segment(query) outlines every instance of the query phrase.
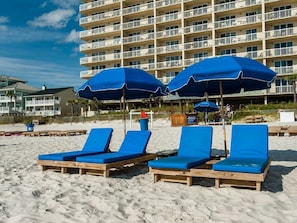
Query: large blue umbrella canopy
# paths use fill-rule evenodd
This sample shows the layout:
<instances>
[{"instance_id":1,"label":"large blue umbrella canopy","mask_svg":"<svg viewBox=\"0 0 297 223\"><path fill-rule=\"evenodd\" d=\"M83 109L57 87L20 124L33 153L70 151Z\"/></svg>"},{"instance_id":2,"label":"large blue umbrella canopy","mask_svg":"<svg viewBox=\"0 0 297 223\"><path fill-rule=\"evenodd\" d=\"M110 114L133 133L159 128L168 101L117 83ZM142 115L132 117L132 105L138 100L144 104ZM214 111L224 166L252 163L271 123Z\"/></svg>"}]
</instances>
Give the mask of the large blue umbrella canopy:
<instances>
[{"instance_id":1,"label":"large blue umbrella canopy","mask_svg":"<svg viewBox=\"0 0 297 223\"><path fill-rule=\"evenodd\" d=\"M255 60L247 58L232 56L222 56L220 57L207 58L186 68L182 71L173 79L169 83L167 89L170 93L178 93L179 97L188 96L204 96L207 92L207 95L221 95L221 113L223 108L223 94L239 93L243 89L244 91L261 90L270 88L272 83L276 77L276 73L266 66ZM225 156L227 156L226 135L225 128L223 124L224 134L224 142Z\"/></svg>"},{"instance_id":2,"label":"large blue umbrella canopy","mask_svg":"<svg viewBox=\"0 0 297 223\"><path fill-rule=\"evenodd\" d=\"M157 79L152 75L148 73L143 70L134 68L112 68L101 71L97 74L84 83L78 90L77 94L83 98L92 99L96 98L99 100L119 100L123 99L123 106L124 134L126 134L126 127L125 104L126 99L137 99L154 97L166 95L165 90L165 86Z\"/></svg>"},{"instance_id":3,"label":"large blue umbrella canopy","mask_svg":"<svg viewBox=\"0 0 297 223\"><path fill-rule=\"evenodd\" d=\"M215 103L208 101L201 101L203 102L196 103L194 106L194 110L198 111L199 112L211 112L218 111L219 109L218 105L215 104Z\"/></svg>"},{"instance_id":4,"label":"large blue umbrella canopy","mask_svg":"<svg viewBox=\"0 0 297 223\"><path fill-rule=\"evenodd\" d=\"M81 97L89 99L97 98L99 100L120 100L123 96L124 100L131 99L137 99L154 97L161 96L165 96L165 86L157 79L152 75L148 73L143 70L134 68L110 68L112 69L107 69L100 72L91 78L87 81L79 88L77 93Z\"/></svg>"},{"instance_id":5,"label":"large blue umbrella canopy","mask_svg":"<svg viewBox=\"0 0 297 223\"><path fill-rule=\"evenodd\" d=\"M207 58L186 68L177 75L168 85L168 92L173 93L178 92L179 96L195 96L202 97L206 93L209 95L218 95L234 93L238 93L242 90L247 91L258 90L270 88L272 83L276 77L276 73L269 68L254 59L232 56L220 56L222 57Z\"/></svg>"}]
</instances>

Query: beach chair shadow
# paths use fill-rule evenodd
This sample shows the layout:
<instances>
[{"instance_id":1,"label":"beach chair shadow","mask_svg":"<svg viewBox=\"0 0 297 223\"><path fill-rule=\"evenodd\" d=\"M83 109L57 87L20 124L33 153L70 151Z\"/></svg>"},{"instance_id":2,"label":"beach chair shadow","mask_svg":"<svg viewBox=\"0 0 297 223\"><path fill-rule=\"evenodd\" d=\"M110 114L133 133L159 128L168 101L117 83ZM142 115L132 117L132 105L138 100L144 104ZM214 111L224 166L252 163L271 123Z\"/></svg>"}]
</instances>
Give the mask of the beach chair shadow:
<instances>
[{"instance_id":1,"label":"beach chair shadow","mask_svg":"<svg viewBox=\"0 0 297 223\"><path fill-rule=\"evenodd\" d=\"M156 158L156 154L150 154L146 153L146 149L151 135L151 131L128 131L118 151L119 152L113 152L95 155L85 156L76 158L76 165L79 169L79 174L86 174L101 175L107 178L110 174L110 170L120 169L140 163L148 161Z\"/></svg>"},{"instance_id":2,"label":"beach chair shadow","mask_svg":"<svg viewBox=\"0 0 297 223\"><path fill-rule=\"evenodd\" d=\"M230 155L229 157L214 164L213 166L216 188L218 188L222 185L228 185L242 187L254 188L259 191L261 190L261 185L264 181L270 166L270 160L268 154L268 125L260 125L246 124L244 125L233 125L232 128L230 151Z\"/></svg>"},{"instance_id":3,"label":"beach chair shadow","mask_svg":"<svg viewBox=\"0 0 297 223\"><path fill-rule=\"evenodd\" d=\"M110 142L113 130L112 128L93 128L90 132L86 141L82 149L83 150L56 153L46 154L39 154L37 164L41 166L43 171L50 169L56 171L60 171L63 173L67 172L67 168L75 168L75 159L80 156L92 155L107 152Z\"/></svg>"},{"instance_id":4,"label":"beach chair shadow","mask_svg":"<svg viewBox=\"0 0 297 223\"><path fill-rule=\"evenodd\" d=\"M149 161L148 165L152 174L153 172L154 178L154 182L161 181L184 183L190 186L192 183L192 177L190 174L190 168L195 167L199 167L204 164L211 159L211 154L212 138L213 128L210 126L183 126L180 139L180 144L178 150L177 155L159 159L153 161Z\"/></svg>"},{"instance_id":5,"label":"beach chair shadow","mask_svg":"<svg viewBox=\"0 0 297 223\"><path fill-rule=\"evenodd\" d=\"M280 192L283 191L283 176L288 174L296 168L297 166L288 167L280 165L274 165L270 167L269 174L263 184L262 189L264 191L268 191L274 193Z\"/></svg>"}]
</instances>

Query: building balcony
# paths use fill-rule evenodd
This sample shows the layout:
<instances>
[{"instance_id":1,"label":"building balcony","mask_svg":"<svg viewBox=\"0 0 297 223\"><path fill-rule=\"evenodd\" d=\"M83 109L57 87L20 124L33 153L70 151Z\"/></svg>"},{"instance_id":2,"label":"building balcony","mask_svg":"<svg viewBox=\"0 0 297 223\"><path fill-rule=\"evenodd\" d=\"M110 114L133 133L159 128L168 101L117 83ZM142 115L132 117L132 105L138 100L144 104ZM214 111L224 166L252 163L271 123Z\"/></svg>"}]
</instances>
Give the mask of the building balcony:
<instances>
[{"instance_id":1,"label":"building balcony","mask_svg":"<svg viewBox=\"0 0 297 223\"><path fill-rule=\"evenodd\" d=\"M88 2L90 3L81 4L79 7L80 13L83 13L81 14L88 12L86 11L96 10L100 8L101 7L108 6L106 7L111 7L111 4L120 3L120 0L97 0L99 1Z\"/></svg>"},{"instance_id":2,"label":"building balcony","mask_svg":"<svg viewBox=\"0 0 297 223\"><path fill-rule=\"evenodd\" d=\"M123 28L124 30L138 28L136 27L152 26L153 26L154 22L154 19L152 18L146 18L148 19L137 20L129 22L127 22L123 23Z\"/></svg>"},{"instance_id":3,"label":"building balcony","mask_svg":"<svg viewBox=\"0 0 297 223\"><path fill-rule=\"evenodd\" d=\"M111 11L95 15L84 17L80 18L80 26L82 26L86 24L91 25L93 23L95 23L102 20L107 20L109 18L113 18L121 16L121 11L119 10L114 10L116 11Z\"/></svg>"},{"instance_id":4,"label":"building balcony","mask_svg":"<svg viewBox=\"0 0 297 223\"><path fill-rule=\"evenodd\" d=\"M26 107L31 106L31 107L34 106L32 107L37 106L46 106L59 105L60 103L60 101L58 100L51 99L48 99L44 100L26 100L25 105L26 103Z\"/></svg>"},{"instance_id":5,"label":"building balcony","mask_svg":"<svg viewBox=\"0 0 297 223\"><path fill-rule=\"evenodd\" d=\"M123 15L127 15L131 14L140 13L150 10L153 10L154 8L154 3L152 2L148 3L142 4L134 6L133 6L126 8L123 9Z\"/></svg>"},{"instance_id":6,"label":"building balcony","mask_svg":"<svg viewBox=\"0 0 297 223\"><path fill-rule=\"evenodd\" d=\"M249 16L236 18L230 19L229 20L217 21L214 24L214 25L216 29L221 28L226 28L230 27L239 26L250 24L258 23L262 22L262 15L258 14L258 15Z\"/></svg>"},{"instance_id":7,"label":"building balcony","mask_svg":"<svg viewBox=\"0 0 297 223\"><path fill-rule=\"evenodd\" d=\"M160 62L156 63L156 68L159 69L166 69L179 68L183 65L183 61L181 60L171 60L173 61L168 61Z\"/></svg>"},{"instance_id":8,"label":"building balcony","mask_svg":"<svg viewBox=\"0 0 297 223\"><path fill-rule=\"evenodd\" d=\"M194 17L196 18L198 16L205 16L207 14L211 14L212 12L212 7L210 6L208 7L203 7L195 9L188 10L184 12L184 17L185 19Z\"/></svg>"},{"instance_id":9,"label":"building balcony","mask_svg":"<svg viewBox=\"0 0 297 223\"><path fill-rule=\"evenodd\" d=\"M273 58L277 57L292 56L296 56L297 54L297 46L292 46L290 47L286 47L270 49L266 50L265 53L266 57L275 57Z\"/></svg>"},{"instance_id":10,"label":"building balcony","mask_svg":"<svg viewBox=\"0 0 297 223\"><path fill-rule=\"evenodd\" d=\"M112 47L120 46L121 44L121 39L115 39L111 40L108 40L95 42L82 44L80 46L80 52L84 52L91 51L97 49L103 48Z\"/></svg>"},{"instance_id":11,"label":"building balcony","mask_svg":"<svg viewBox=\"0 0 297 223\"><path fill-rule=\"evenodd\" d=\"M296 7L294 8L288 9L276 11L270 12L265 13L265 20L267 21L283 19L288 18L297 17L297 9Z\"/></svg>"},{"instance_id":12,"label":"building balcony","mask_svg":"<svg viewBox=\"0 0 297 223\"><path fill-rule=\"evenodd\" d=\"M139 42L141 41L154 40L154 33L145 33L147 34L142 34L133 36L125 37L123 38L123 42L124 44L131 43Z\"/></svg>"},{"instance_id":13,"label":"building balcony","mask_svg":"<svg viewBox=\"0 0 297 223\"><path fill-rule=\"evenodd\" d=\"M196 33L200 32L211 31L213 26L211 23L206 23L208 24L193 25L184 27L184 34L189 34Z\"/></svg>"},{"instance_id":14,"label":"building balcony","mask_svg":"<svg viewBox=\"0 0 297 223\"><path fill-rule=\"evenodd\" d=\"M98 35L103 34L109 33L109 34L113 32L119 32L121 30L121 26L122 25L119 24L115 25L103 27L98 28L89 30L85 30L80 32L80 38L82 39L90 37L94 37Z\"/></svg>"},{"instance_id":15,"label":"building balcony","mask_svg":"<svg viewBox=\"0 0 297 223\"><path fill-rule=\"evenodd\" d=\"M167 30L156 32L156 37L157 39L166 37L170 37L175 36L182 35L182 29L180 28L176 28L178 29L173 29Z\"/></svg>"},{"instance_id":16,"label":"building balcony","mask_svg":"<svg viewBox=\"0 0 297 223\"><path fill-rule=\"evenodd\" d=\"M214 7L215 12L220 12L224 11L237 9L247 7L254 5L258 5L262 3L264 1L262 0L242 0L240 1L236 1L219 4L216 4Z\"/></svg>"},{"instance_id":17,"label":"building balcony","mask_svg":"<svg viewBox=\"0 0 297 223\"><path fill-rule=\"evenodd\" d=\"M246 43L254 41L261 41L264 37L262 32L257 32L259 33L254 33L243 35L232 36L228 37L218 38L215 39L215 44L216 46L229 45L233 44Z\"/></svg>"},{"instance_id":18,"label":"building balcony","mask_svg":"<svg viewBox=\"0 0 297 223\"><path fill-rule=\"evenodd\" d=\"M183 16L181 12L175 12L177 13L172 13L156 17L156 23L159 24L173 21L180 20L184 17Z\"/></svg>"},{"instance_id":19,"label":"building balcony","mask_svg":"<svg viewBox=\"0 0 297 223\"><path fill-rule=\"evenodd\" d=\"M162 1L157 1L156 4L156 8L164 7L169 6L176 5L174 4L179 4L183 1L181 0L160 0Z\"/></svg>"},{"instance_id":20,"label":"building balcony","mask_svg":"<svg viewBox=\"0 0 297 223\"><path fill-rule=\"evenodd\" d=\"M211 40L204 40L200 41L185 43L184 45L184 49L187 50L191 50L203 48L212 47L213 43L213 41Z\"/></svg>"},{"instance_id":21,"label":"building balcony","mask_svg":"<svg viewBox=\"0 0 297 223\"><path fill-rule=\"evenodd\" d=\"M280 29L268 31L265 32L266 39L270 39L281 38L295 36L297 35L297 27L291 28Z\"/></svg>"},{"instance_id":22,"label":"building balcony","mask_svg":"<svg viewBox=\"0 0 297 223\"><path fill-rule=\"evenodd\" d=\"M276 72L279 77L279 75L283 76L285 75L296 74L297 72L297 65L292 65L294 66L290 66L274 67L270 67L272 70Z\"/></svg>"},{"instance_id":23,"label":"building balcony","mask_svg":"<svg viewBox=\"0 0 297 223\"><path fill-rule=\"evenodd\" d=\"M183 44L176 44L174 45L165 46L157 47L156 49L156 53L159 54L165 54L175 52L179 52L183 50Z\"/></svg>"}]
</instances>

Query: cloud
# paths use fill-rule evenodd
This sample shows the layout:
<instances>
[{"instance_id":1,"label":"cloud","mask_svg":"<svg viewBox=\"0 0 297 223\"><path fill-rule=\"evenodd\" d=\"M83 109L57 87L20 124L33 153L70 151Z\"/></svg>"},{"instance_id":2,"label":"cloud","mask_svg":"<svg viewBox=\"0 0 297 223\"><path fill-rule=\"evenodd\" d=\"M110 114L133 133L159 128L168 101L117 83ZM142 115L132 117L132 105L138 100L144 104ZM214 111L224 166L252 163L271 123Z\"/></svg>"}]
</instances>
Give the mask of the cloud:
<instances>
[{"instance_id":1,"label":"cloud","mask_svg":"<svg viewBox=\"0 0 297 223\"><path fill-rule=\"evenodd\" d=\"M7 23L9 21L8 17L2 16L0 16L0 24L3 23Z\"/></svg>"},{"instance_id":2,"label":"cloud","mask_svg":"<svg viewBox=\"0 0 297 223\"><path fill-rule=\"evenodd\" d=\"M49 88L60 87L66 87L70 86L79 87L84 81L80 79L79 74L79 67L64 66L64 65L46 61L39 60L35 60L16 58L4 57L0 57L0 73L4 75L11 76L19 77L23 80L28 81L30 85L33 83L33 85L38 87L46 84Z\"/></svg>"},{"instance_id":3,"label":"cloud","mask_svg":"<svg viewBox=\"0 0 297 223\"><path fill-rule=\"evenodd\" d=\"M66 38L65 41L66 42L71 43L69 42L79 43L81 42L79 36L79 32L73 29Z\"/></svg>"},{"instance_id":4,"label":"cloud","mask_svg":"<svg viewBox=\"0 0 297 223\"><path fill-rule=\"evenodd\" d=\"M52 3L62 8L66 8L66 9L74 7L78 7L81 2L80 0L51 0Z\"/></svg>"},{"instance_id":5,"label":"cloud","mask_svg":"<svg viewBox=\"0 0 297 223\"><path fill-rule=\"evenodd\" d=\"M60 29L66 27L68 22L75 13L75 10L71 9L57 9L48 13L45 13L38 17L37 17L32 21L28 21L28 23L30 26L37 27L50 27L56 29Z\"/></svg>"}]
</instances>

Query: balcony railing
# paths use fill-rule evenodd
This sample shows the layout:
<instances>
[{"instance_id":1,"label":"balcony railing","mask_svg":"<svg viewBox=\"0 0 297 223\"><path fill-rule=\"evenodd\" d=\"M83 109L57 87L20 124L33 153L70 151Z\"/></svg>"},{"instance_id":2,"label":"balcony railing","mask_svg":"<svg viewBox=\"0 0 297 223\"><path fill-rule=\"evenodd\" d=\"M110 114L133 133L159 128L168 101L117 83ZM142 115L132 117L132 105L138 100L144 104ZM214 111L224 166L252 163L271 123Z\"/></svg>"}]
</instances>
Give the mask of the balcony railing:
<instances>
[{"instance_id":1,"label":"balcony railing","mask_svg":"<svg viewBox=\"0 0 297 223\"><path fill-rule=\"evenodd\" d=\"M121 43L121 39L112 39L114 40L109 40L101 41L90 43L81 44L80 46L80 50L81 52L84 51L88 50L104 48L112 46L120 45Z\"/></svg>"},{"instance_id":2,"label":"balcony railing","mask_svg":"<svg viewBox=\"0 0 297 223\"><path fill-rule=\"evenodd\" d=\"M185 27L184 29L184 33L187 34L189 33L190 34L194 32L201 32L209 30L209 32L212 28L212 24L211 23L207 23L207 24L194 25Z\"/></svg>"},{"instance_id":3,"label":"balcony railing","mask_svg":"<svg viewBox=\"0 0 297 223\"><path fill-rule=\"evenodd\" d=\"M121 29L121 25L120 24L116 24L116 25L109 26L97 28L96 29L86 30L80 32L80 38L93 36L96 35L100 34L109 33L113 32L118 31Z\"/></svg>"},{"instance_id":4,"label":"balcony railing","mask_svg":"<svg viewBox=\"0 0 297 223\"><path fill-rule=\"evenodd\" d=\"M156 23L160 23L172 21L178 20L182 19L182 13L180 12L175 12L177 13L172 13L156 17Z\"/></svg>"},{"instance_id":5,"label":"balcony railing","mask_svg":"<svg viewBox=\"0 0 297 223\"><path fill-rule=\"evenodd\" d=\"M296 17L297 15L297 8L293 8L289 9L276 11L265 13L265 19L266 21L279 19L283 18Z\"/></svg>"},{"instance_id":6,"label":"balcony railing","mask_svg":"<svg viewBox=\"0 0 297 223\"><path fill-rule=\"evenodd\" d=\"M227 37L219 38L215 39L215 44L216 46L223 45L237 44L240 43L254 41L259 41L263 39L263 35L262 32L257 32L259 33L253 33L244 35L240 35Z\"/></svg>"},{"instance_id":7,"label":"balcony railing","mask_svg":"<svg viewBox=\"0 0 297 223\"><path fill-rule=\"evenodd\" d=\"M160 0L162 1L157 1L156 4L156 8L167 6L181 3L183 1L181 0Z\"/></svg>"},{"instance_id":8,"label":"balcony railing","mask_svg":"<svg viewBox=\"0 0 297 223\"><path fill-rule=\"evenodd\" d=\"M262 21L262 15L258 14L259 15L255 15L243 17L230 19L228 20L218 21L213 24L215 24L215 28L224 28L234 26L240 26L246 24L250 24L257 23Z\"/></svg>"},{"instance_id":9,"label":"balcony railing","mask_svg":"<svg viewBox=\"0 0 297 223\"><path fill-rule=\"evenodd\" d=\"M80 18L80 25L86 24L92 22L100 21L100 20L109 18L119 16L121 15L121 11L119 10L113 10L115 11L111 11L100 14L84 17Z\"/></svg>"},{"instance_id":10,"label":"balcony railing","mask_svg":"<svg viewBox=\"0 0 297 223\"><path fill-rule=\"evenodd\" d=\"M187 43L184 44L184 48L185 50L196 49L208 47L211 47L213 44L212 45L213 41L209 40L202 40L200 41L199 41Z\"/></svg>"},{"instance_id":11,"label":"balcony railing","mask_svg":"<svg viewBox=\"0 0 297 223\"><path fill-rule=\"evenodd\" d=\"M215 12L217 12L229 10L240 8L247 7L253 5L260 4L264 1L262 0L244 0L240 1L236 0L237 1L233 1L225 3L220 4L216 4L214 8L215 8Z\"/></svg>"},{"instance_id":12,"label":"balcony railing","mask_svg":"<svg viewBox=\"0 0 297 223\"><path fill-rule=\"evenodd\" d=\"M297 55L297 46L290 46L292 47L287 47L277 48L266 50L266 57L270 57L285 56L290 56Z\"/></svg>"},{"instance_id":13,"label":"balcony railing","mask_svg":"<svg viewBox=\"0 0 297 223\"><path fill-rule=\"evenodd\" d=\"M278 29L275 30L267 31L266 31L265 35L267 40L268 39L279 37L285 37L297 35L297 27L292 28Z\"/></svg>"},{"instance_id":14,"label":"balcony railing","mask_svg":"<svg viewBox=\"0 0 297 223\"><path fill-rule=\"evenodd\" d=\"M151 3L147 3L135 6L130 7L123 9L123 15L132 14L138 12L143 12L154 8L154 4L152 1Z\"/></svg>"},{"instance_id":15,"label":"balcony railing","mask_svg":"<svg viewBox=\"0 0 297 223\"><path fill-rule=\"evenodd\" d=\"M83 4L82 3L79 7L79 9L81 12L87 10L95 8L104 6L105 5L113 4L121 1L119 0L99 0L97 1L91 2Z\"/></svg>"},{"instance_id":16,"label":"balcony railing","mask_svg":"<svg viewBox=\"0 0 297 223\"><path fill-rule=\"evenodd\" d=\"M210 6L208 7L203 7L195 9L188 10L184 12L184 17L187 18L201 16L203 16L207 14L211 14L212 12L212 7Z\"/></svg>"},{"instance_id":17,"label":"balcony railing","mask_svg":"<svg viewBox=\"0 0 297 223\"><path fill-rule=\"evenodd\" d=\"M293 74L297 73L297 65L292 65L294 66L290 66L274 67L269 67L273 70L279 75L280 74Z\"/></svg>"}]
</instances>

